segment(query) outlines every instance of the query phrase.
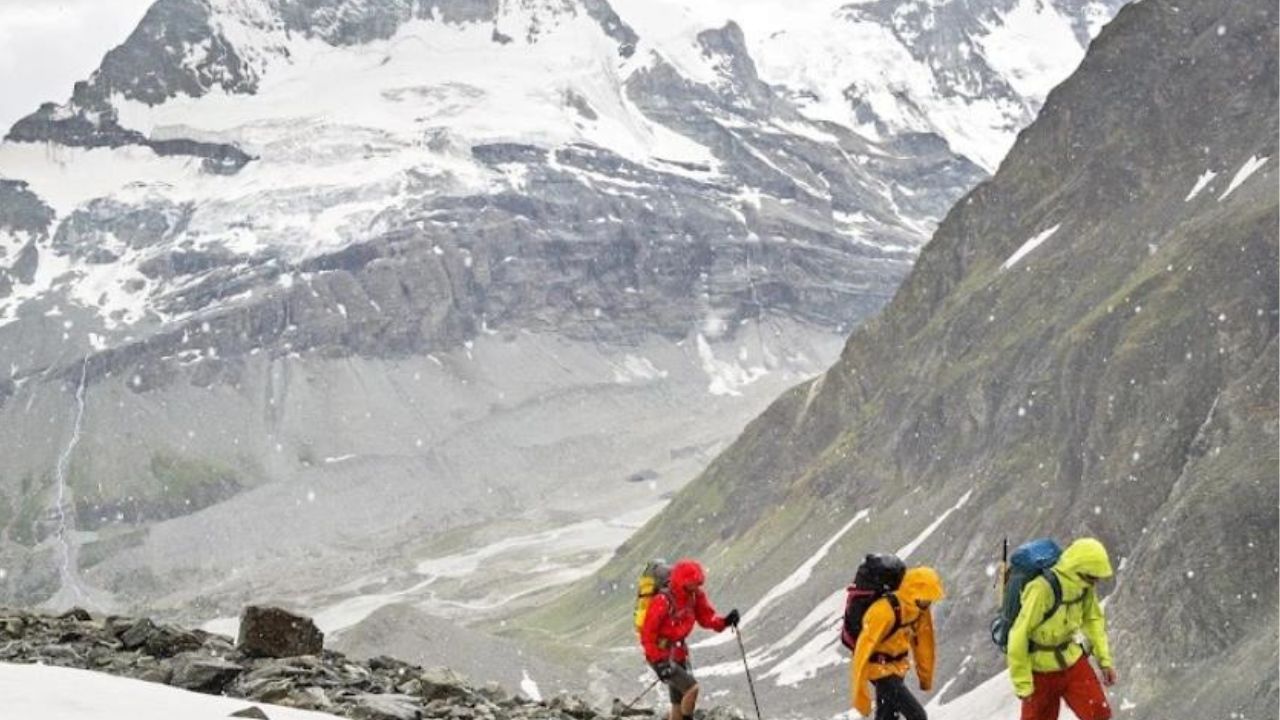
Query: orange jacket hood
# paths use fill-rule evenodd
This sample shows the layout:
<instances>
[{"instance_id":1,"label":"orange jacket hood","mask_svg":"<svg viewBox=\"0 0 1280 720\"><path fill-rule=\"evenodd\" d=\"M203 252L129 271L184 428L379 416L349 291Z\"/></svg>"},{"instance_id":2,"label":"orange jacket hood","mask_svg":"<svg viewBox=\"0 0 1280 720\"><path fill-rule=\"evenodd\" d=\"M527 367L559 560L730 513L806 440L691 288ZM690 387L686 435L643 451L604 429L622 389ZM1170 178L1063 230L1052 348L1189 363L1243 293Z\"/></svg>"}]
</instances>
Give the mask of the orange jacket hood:
<instances>
[{"instance_id":1,"label":"orange jacket hood","mask_svg":"<svg viewBox=\"0 0 1280 720\"><path fill-rule=\"evenodd\" d=\"M942 599L945 595L941 579L937 572L933 568L921 566L908 569L897 592L898 597L906 602L923 601L935 602Z\"/></svg>"}]
</instances>

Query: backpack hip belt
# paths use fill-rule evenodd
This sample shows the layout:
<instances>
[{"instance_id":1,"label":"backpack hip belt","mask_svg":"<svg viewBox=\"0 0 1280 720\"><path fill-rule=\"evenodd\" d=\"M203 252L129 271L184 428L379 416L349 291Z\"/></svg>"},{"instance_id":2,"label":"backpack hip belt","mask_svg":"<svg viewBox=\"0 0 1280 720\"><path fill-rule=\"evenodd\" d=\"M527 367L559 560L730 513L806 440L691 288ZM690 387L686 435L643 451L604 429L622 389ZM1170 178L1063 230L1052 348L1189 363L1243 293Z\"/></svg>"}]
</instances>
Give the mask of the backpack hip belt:
<instances>
[{"instance_id":1,"label":"backpack hip belt","mask_svg":"<svg viewBox=\"0 0 1280 720\"><path fill-rule=\"evenodd\" d=\"M883 664L889 664L901 661L908 657L908 652L904 652L896 655L892 655L876 652L871 655L869 659L870 663Z\"/></svg>"},{"instance_id":2,"label":"backpack hip belt","mask_svg":"<svg viewBox=\"0 0 1280 720\"><path fill-rule=\"evenodd\" d=\"M1030 648L1031 652L1052 652L1060 670L1065 670L1068 666L1065 656L1065 652L1073 645L1076 644L1074 640L1070 639L1057 645L1042 645L1033 641L1029 641Z\"/></svg>"}]
</instances>

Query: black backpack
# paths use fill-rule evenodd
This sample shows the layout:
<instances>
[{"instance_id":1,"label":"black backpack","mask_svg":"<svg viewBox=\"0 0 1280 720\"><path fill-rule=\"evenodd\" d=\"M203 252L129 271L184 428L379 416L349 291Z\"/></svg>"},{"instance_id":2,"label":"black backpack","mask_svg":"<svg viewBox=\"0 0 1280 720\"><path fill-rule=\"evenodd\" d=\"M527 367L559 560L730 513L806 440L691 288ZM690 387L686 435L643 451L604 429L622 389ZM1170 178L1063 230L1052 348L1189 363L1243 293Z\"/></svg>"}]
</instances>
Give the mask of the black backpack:
<instances>
[{"instance_id":1,"label":"black backpack","mask_svg":"<svg viewBox=\"0 0 1280 720\"><path fill-rule=\"evenodd\" d=\"M899 588L906 570L904 563L893 554L868 554L856 571L853 583L848 587L840 641L847 648L853 651L862 628L863 619L867 610L874 602L883 597L891 604L895 618L894 625L886 637L891 635L902 627L900 607L895 591Z\"/></svg>"}]
</instances>

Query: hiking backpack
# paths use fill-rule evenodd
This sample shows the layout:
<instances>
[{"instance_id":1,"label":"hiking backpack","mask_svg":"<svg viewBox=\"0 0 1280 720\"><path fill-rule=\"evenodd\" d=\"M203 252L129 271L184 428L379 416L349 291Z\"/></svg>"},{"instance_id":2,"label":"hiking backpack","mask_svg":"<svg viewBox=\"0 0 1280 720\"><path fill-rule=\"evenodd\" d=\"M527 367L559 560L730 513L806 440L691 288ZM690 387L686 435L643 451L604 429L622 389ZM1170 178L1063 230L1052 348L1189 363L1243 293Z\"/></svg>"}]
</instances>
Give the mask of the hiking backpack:
<instances>
[{"instance_id":1,"label":"hiking backpack","mask_svg":"<svg viewBox=\"0 0 1280 720\"><path fill-rule=\"evenodd\" d=\"M641 632L653 597L660 593L669 592L669 577L671 569L663 560L656 559L647 563L637 582L637 593L634 610L634 625L637 633Z\"/></svg>"},{"instance_id":2,"label":"hiking backpack","mask_svg":"<svg viewBox=\"0 0 1280 720\"><path fill-rule=\"evenodd\" d=\"M891 604L894 614L894 625L885 638L900 630L902 624L899 600L894 592L899 588L906 570L904 563L892 554L868 554L856 570L853 584L847 587L846 604L841 629L841 643L850 650L854 649L862 629L863 619L867 610L874 602L883 597Z\"/></svg>"},{"instance_id":3,"label":"hiking backpack","mask_svg":"<svg viewBox=\"0 0 1280 720\"><path fill-rule=\"evenodd\" d=\"M1004 574L1004 591L1000 611L991 624L991 638L1001 651L1007 653L1009 632L1021 609L1021 594L1027 583L1038 577L1044 577L1053 592L1053 603L1039 623L1044 622L1058 610L1063 601L1063 593L1060 581L1052 569L1061 557L1062 549L1054 540L1045 538L1030 541L1018 547L1010 557L1006 566L1001 570Z\"/></svg>"}]
</instances>

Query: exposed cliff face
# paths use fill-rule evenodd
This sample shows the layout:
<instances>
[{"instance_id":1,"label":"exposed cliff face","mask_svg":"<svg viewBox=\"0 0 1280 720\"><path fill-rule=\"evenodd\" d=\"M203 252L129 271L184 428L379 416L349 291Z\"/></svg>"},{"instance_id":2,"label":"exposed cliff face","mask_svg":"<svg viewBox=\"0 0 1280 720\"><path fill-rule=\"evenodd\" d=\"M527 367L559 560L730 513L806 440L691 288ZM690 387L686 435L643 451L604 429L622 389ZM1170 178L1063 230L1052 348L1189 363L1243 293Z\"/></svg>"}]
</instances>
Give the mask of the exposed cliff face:
<instances>
[{"instance_id":1,"label":"exposed cliff face","mask_svg":"<svg viewBox=\"0 0 1280 720\"><path fill-rule=\"evenodd\" d=\"M578 594L534 619L557 626L588 616L592 635L620 638L632 577L647 557L693 554L709 560L713 597L727 603L759 602L747 615L759 676L804 701L834 712L843 702L813 698L819 688L842 686L845 678L831 628L857 557L869 551L891 550L941 570L949 596L939 609L944 704L1002 670L1001 658L986 636L994 598L990 573L1003 538L1098 536L1120 569L1107 603L1117 663L1126 679L1112 697L1134 718L1213 714L1268 718L1276 712L1277 375L1276 9L1268 3L1146 1L1124 9L1095 41L1078 71L1055 91L994 176L953 207L885 312L856 330L832 370L783 396ZM715 644L702 651L711 674L736 672Z\"/></svg>"}]
</instances>

